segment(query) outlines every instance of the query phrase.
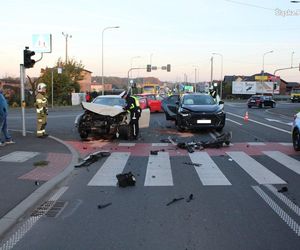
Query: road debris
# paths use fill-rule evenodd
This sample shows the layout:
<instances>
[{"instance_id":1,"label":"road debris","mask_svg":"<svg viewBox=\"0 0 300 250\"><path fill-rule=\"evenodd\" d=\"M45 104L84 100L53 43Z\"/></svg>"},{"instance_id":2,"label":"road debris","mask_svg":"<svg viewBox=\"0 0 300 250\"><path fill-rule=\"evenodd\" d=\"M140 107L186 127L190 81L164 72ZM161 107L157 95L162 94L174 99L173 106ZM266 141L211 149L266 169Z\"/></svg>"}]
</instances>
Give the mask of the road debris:
<instances>
[{"instance_id":1,"label":"road debris","mask_svg":"<svg viewBox=\"0 0 300 250\"><path fill-rule=\"evenodd\" d=\"M111 205L112 205L112 203L109 203L105 204L96 206L99 208L97 209L102 209L107 207Z\"/></svg>"},{"instance_id":2,"label":"road debris","mask_svg":"<svg viewBox=\"0 0 300 250\"><path fill-rule=\"evenodd\" d=\"M110 152L104 151L98 151L96 152L95 152L89 155L83 159L83 161L76 165L75 164L75 168L86 167L94 163L99 160L99 159L103 157L107 157L110 156Z\"/></svg>"},{"instance_id":3,"label":"road debris","mask_svg":"<svg viewBox=\"0 0 300 250\"><path fill-rule=\"evenodd\" d=\"M181 197L179 198L174 198L173 200L166 204L166 206L168 206L176 202L184 199L185 198Z\"/></svg>"},{"instance_id":4,"label":"road debris","mask_svg":"<svg viewBox=\"0 0 300 250\"><path fill-rule=\"evenodd\" d=\"M200 167L202 164L190 162L184 162L183 164L189 165L197 167Z\"/></svg>"},{"instance_id":5,"label":"road debris","mask_svg":"<svg viewBox=\"0 0 300 250\"><path fill-rule=\"evenodd\" d=\"M120 187L135 186L136 180L135 176L130 172L122 174L115 175L118 180L118 186Z\"/></svg>"},{"instance_id":6,"label":"road debris","mask_svg":"<svg viewBox=\"0 0 300 250\"><path fill-rule=\"evenodd\" d=\"M283 187L277 191L280 193L287 192L288 190L288 188L287 187Z\"/></svg>"},{"instance_id":7,"label":"road debris","mask_svg":"<svg viewBox=\"0 0 300 250\"><path fill-rule=\"evenodd\" d=\"M165 152L165 149L162 149L158 150L151 150L150 153L152 155L158 155L158 152Z\"/></svg>"},{"instance_id":8,"label":"road debris","mask_svg":"<svg viewBox=\"0 0 300 250\"><path fill-rule=\"evenodd\" d=\"M187 200L185 201L188 202L189 202L193 200L194 198L193 194L190 194Z\"/></svg>"},{"instance_id":9,"label":"road debris","mask_svg":"<svg viewBox=\"0 0 300 250\"><path fill-rule=\"evenodd\" d=\"M193 142L195 141L189 142L184 142L174 143L169 139L172 143L173 145L175 144L178 148L185 149L190 153L192 153L197 149L202 150L206 148L220 148L224 146L224 144L228 146L230 145L230 142L232 138L232 133L230 132L226 132L228 133L224 133L211 140L207 141Z\"/></svg>"},{"instance_id":10,"label":"road debris","mask_svg":"<svg viewBox=\"0 0 300 250\"><path fill-rule=\"evenodd\" d=\"M42 161L35 162L33 165L36 167L43 167L48 165L49 163L49 161L42 160Z\"/></svg>"}]
</instances>

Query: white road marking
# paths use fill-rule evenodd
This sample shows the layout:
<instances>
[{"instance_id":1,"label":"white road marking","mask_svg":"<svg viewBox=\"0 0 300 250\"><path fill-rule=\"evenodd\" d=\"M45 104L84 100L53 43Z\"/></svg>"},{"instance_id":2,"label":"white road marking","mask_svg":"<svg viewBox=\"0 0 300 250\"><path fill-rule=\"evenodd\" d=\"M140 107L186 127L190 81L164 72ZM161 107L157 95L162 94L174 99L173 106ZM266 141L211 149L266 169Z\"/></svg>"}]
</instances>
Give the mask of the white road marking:
<instances>
[{"instance_id":1,"label":"white road marking","mask_svg":"<svg viewBox=\"0 0 300 250\"><path fill-rule=\"evenodd\" d=\"M163 146L167 146L170 144L166 143L152 143L152 146L157 147Z\"/></svg>"},{"instance_id":2,"label":"white road marking","mask_svg":"<svg viewBox=\"0 0 300 250\"><path fill-rule=\"evenodd\" d=\"M55 203L64 193L69 188L66 186L62 186L48 201L48 205L41 215L34 216L30 216L18 229L0 248L0 250L9 250L14 248L14 247L25 235L34 225L38 220L42 217L52 208Z\"/></svg>"},{"instance_id":3,"label":"white road marking","mask_svg":"<svg viewBox=\"0 0 300 250\"><path fill-rule=\"evenodd\" d=\"M226 178L218 167L208 154L205 152L196 152L189 155L193 163L202 164L198 167L195 166L195 169L203 185L207 186L209 185L220 186L227 185L231 185L231 184L227 178Z\"/></svg>"},{"instance_id":4,"label":"white road marking","mask_svg":"<svg viewBox=\"0 0 300 250\"><path fill-rule=\"evenodd\" d=\"M248 142L247 144L251 146L265 146L266 144L262 142Z\"/></svg>"},{"instance_id":5,"label":"white road marking","mask_svg":"<svg viewBox=\"0 0 300 250\"><path fill-rule=\"evenodd\" d=\"M136 145L136 143L119 143L119 146L130 147L132 147Z\"/></svg>"},{"instance_id":6,"label":"white road marking","mask_svg":"<svg viewBox=\"0 0 300 250\"><path fill-rule=\"evenodd\" d=\"M283 194L278 192L278 191L274 186L270 185L266 185L267 188L278 198L284 203L293 211L299 216L300 216L300 208L288 198L284 195Z\"/></svg>"},{"instance_id":7,"label":"white road marking","mask_svg":"<svg viewBox=\"0 0 300 250\"><path fill-rule=\"evenodd\" d=\"M293 146L293 143L279 143L280 145L287 146Z\"/></svg>"},{"instance_id":8,"label":"white road marking","mask_svg":"<svg viewBox=\"0 0 300 250\"><path fill-rule=\"evenodd\" d=\"M300 162L293 158L285 154L278 151L263 151L263 153L270 157L291 170L300 175Z\"/></svg>"},{"instance_id":9,"label":"white road marking","mask_svg":"<svg viewBox=\"0 0 300 250\"><path fill-rule=\"evenodd\" d=\"M173 186L173 179L172 175L170 159L169 154L168 152L158 152L158 155L149 155L148 163L147 168L145 180L144 186Z\"/></svg>"},{"instance_id":10,"label":"white road marking","mask_svg":"<svg viewBox=\"0 0 300 250\"><path fill-rule=\"evenodd\" d=\"M265 201L280 218L295 232L297 236L300 236L300 227L295 220L288 215L283 209L279 207L279 205L274 202L259 186L254 186L252 187L259 196Z\"/></svg>"},{"instance_id":11,"label":"white road marking","mask_svg":"<svg viewBox=\"0 0 300 250\"><path fill-rule=\"evenodd\" d=\"M260 122L257 121L252 119L249 119L247 120L261 125L267 127L283 132L290 134L291 134L291 131L289 131L279 128L273 126ZM228 114L239 118L244 119L244 117L230 112L225 112Z\"/></svg>"},{"instance_id":12,"label":"white road marking","mask_svg":"<svg viewBox=\"0 0 300 250\"><path fill-rule=\"evenodd\" d=\"M7 162L17 162L21 163L26 161L34 157L40 153L36 152L32 152L20 151L16 151L7 155L0 157L0 161Z\"/></svg>"},{"instance_id":13,"label":"white road marking","mask_svg":"<svg viewBox=\"0 0 300 250\"><path fill-rule=\"evenodd\" d=\"M286 182L280 178L254 159L250 157L250 156L243 152L226 152L241 168L245 171L255 180L260 184L286 184Z\"/></svg>"},{"instance_id":14,"label":"white road marking","mask_svg":"<svg viewBox=\"0 0 300 250\"><path fill-rule=\"evenodd\" d=\"M88 186L116 186L117 184L117 180L116 175L122 173L124 169L130 155L130 153L126 152L113 152L106 160L98 171L93 177L88 184Z\"/></svg>"},{"instance_id":15,"label":"white road marking","mask_svg":"<svg viewBox=\"0 0 300 250\"><path fill-rule=\"evenodd\" d=\"M292 126L293 123L292 122L288 122L287 124L287 122L283 122L279 120L266 118L265 119L272 122L276 122L282 124L290 126Z\"/></svg>"},{"instance_id":16,"label":"white road marking","mask_svg":"<svg viewBox=\"0 0 300 250\"><path fill-rule=\"evenodd\" d=\"M226 118L226 121L229 121L236 124L242 126L240 125L244 125L240 123L235 121L228 118Z\"/></svg>"}]
</instances>

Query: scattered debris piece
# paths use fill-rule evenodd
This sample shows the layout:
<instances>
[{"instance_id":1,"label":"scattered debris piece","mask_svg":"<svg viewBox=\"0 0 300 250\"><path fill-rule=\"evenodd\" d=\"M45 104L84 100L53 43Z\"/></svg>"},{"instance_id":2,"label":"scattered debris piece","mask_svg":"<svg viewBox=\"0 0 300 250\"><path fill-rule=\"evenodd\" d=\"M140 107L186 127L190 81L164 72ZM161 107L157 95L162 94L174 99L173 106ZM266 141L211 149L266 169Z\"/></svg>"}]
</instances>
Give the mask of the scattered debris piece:
<instances>
[{"instance_id":1,"label":"scattered debris piece","mask_svg":"<svg viewBox=\"0 0 300 250\"><path fill-rule=\"evenodd\" d=\"M102 209L107 207L111 205L112 205L112 203L109 203L105 204L96 206L99 208L97 209Z\"/></svg>"},{"instance_id":2,"label":"scattered debris piece","mask_svg":"<svg viewBox=\"0 0 300 250\"><path fill-rule=\"evenodd\" d=\"M187 200L185 201L189 202L193 200L194 198L193 194L190 194Z\"/></svg>"},{"instance_id":3,"label":"scattered debris piece","mask_svg":"<svg viewBox=\"0 0 300 250\"><path fill-rule=\"evenodd\" d=\"M150 153L152 155L158 155L158 152L160 151L156 150L151 150Z\"/></svg>"},{"instance_id":4,"label":"scattered debris piece","mask_svg":"<svg viewBox=\"0 0 300 250\"><path fill-rule=\"evenodd\" d=\"M169 139L160 139L160 142L165 143L169 143L170 142Z\"/></svg>"},{"instance_id":5,"label":"scattered debris piece","mask_svg":"<svg viewBox=\"0 0 300 250\"><path fill-rule=\"evenodd\" d=\"M118 183L119 187L135 186L136 180L135 176L130 172L122 174L120 174L116 175L117 180L118 178Z\"/></svg>"},{"instance_id":6,"label":"scattered debris piece","mask_svg":"<svg viewBox=\"0 0 300 250\"><path fill-rule=\"evenodd\" d=\"M202 164L190 162L184 162L184 164L193 166L200 167Z\"/></svg>"},{"instance_id":7,"label":"scattered debris piece","mask_svg":"<svg viewBox=\"0 0 300 250\"><path fill-rule=\"evenodd\" d=\"M288 188L287 187L283 187L277 191L280 193L287 192L288 190Z\"/></svg>"},{"instance_id":8,"label":"scattered debris piece","mask_svg":"<svg viewBox=\"0 0 300 250\"><path fill-rule=\"evenodd\" d=\"M81 162L77 165L75 165L75 168L84 167L86 167L92 164L100 159L100 158L109 156L110 154L110 152L104 151L98 151L96 152L95 152L84 158L82 162Z\"/></svg>"},{"instance_id":9,"label":"scattered debris piece","mask_svg":"<svg viewBox=\"0 0 300 250\"><path fill-rule=\"evenodd\" d=\"M156 178L156 176L152 176L152 178Z\"/></svg>"},{"instance_id":10,"label":"scattered debris piece","mask_svg":"<svg viewBox=\"0 0 300 250\"><path fill-rule=\"evenodd\" d=\"M86 150L88 148L85 146L83 146L83 149Z\"/></svg>"},{"instance_id":11,"label":"scattered debris piece","mask_svg":"<svg viewBox=\"0 0 300 250\"><path fill-rule=\"evenodd\" d=\"M166 204L166 206L168 206L176 202L184 199L185 198L181 197L179 198L174 198L173 200Z\"/></svg>"},{"instance_id":12,"label":"scattered debris piece","mask_svg":"<svg viewBox=\"0 0 300 250\"><path fill-rule=\"evenodd\" d=\"M151 150L150 153L152 155L158 155L158 152L165 152L165 149L162 149L158 150Z\"/></svg>"},{"instance_id":13,"label":"scattered debris piece","mask_svg":"<svg viewBox=\"0 0 300 250\"><path fill-rule=\"evenodd\" d=\"M168 139L171 144L175 146L178 145L176 143L176 139L171 138L171 136L169 136Z\"/></svg>"},{"instance_id":14,"label":"scattered debris piece","mask_svg":"<svg viewBox=\"0 0 300 250\"><path fill-rule=\"evenodd\" d=\"M233 161L233 159L231 158L227 159L230 161Z\"/></svg>"},{"instance_id":15,"label":"scattered debris piece","mask_svg":"<svg viewBox=\"0 0 300 250\"><path fill-rule=\"evenodd\" d=\"M37 181L35 181L35 185L38 186L41 184Z\"/></svg>"},{"instance_id":16,"label":"scattered debris piece","mask_svg":"<svg viewBox=\"0 0 300 250\"><path fill-rule=\"evenodd\" d=\"M185 149L190 153L193 153L195 149L204 150L202 149L209 148L219 148L223 146L223 144L228 145L226 146L230 145L230 142L232 137L232 133L230 132L226 133L224 133L209 141L205 141L195 142L194 141L190 142L182 142L175 144L178 148Z\"/></svg>"},{"instance_id":17,"label":"scattered debris piece","mask_svg":"<svg viewBox=\"0 0 300 250\"><path fill-rule=\"evenodd\" d=\"M35 162L33 165L36 167L43 167L48 165L49 163L49 161L42 160L42 161Z\"/></svg>"}]
</instances>

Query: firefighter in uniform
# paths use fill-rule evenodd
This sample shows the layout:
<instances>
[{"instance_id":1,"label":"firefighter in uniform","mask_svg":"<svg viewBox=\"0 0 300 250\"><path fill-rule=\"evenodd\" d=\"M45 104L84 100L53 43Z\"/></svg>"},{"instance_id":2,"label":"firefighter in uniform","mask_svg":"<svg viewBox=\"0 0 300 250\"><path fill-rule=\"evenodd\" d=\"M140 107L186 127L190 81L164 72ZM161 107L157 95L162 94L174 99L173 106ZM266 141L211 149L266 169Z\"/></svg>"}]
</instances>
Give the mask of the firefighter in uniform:
<instances>
[{"instance_id":1,"label":"firefighter in uniform","mask_svg":"<svg viewBox=\"0 0 300 250\"><path fill-rule=\"evenodd\" d=\"M126 100L126 105L123 109L129 112L130 112L130 133L132 138L130 139L137 139L139 132L139 120L141 113L141 109L139 103L139 101L137 97L132 96L124 91L121 95L122 98Z\"/></svg>"},{"instance_id":2,"label":"firefighter in uniform","mask_svg":"<svg viewBox=\"0 0 300 250\"><path fill-rule=\"evenodd\" d=\"M48 134L46 134L45 129L47 123L48 107L48 102L46 96L46 87L47 87L45 83L39 83L37 89L38 94L36 96L36 102L37 122L37 137L40 138L44 138L48 136Z\"/></svg>"}]
</instances>

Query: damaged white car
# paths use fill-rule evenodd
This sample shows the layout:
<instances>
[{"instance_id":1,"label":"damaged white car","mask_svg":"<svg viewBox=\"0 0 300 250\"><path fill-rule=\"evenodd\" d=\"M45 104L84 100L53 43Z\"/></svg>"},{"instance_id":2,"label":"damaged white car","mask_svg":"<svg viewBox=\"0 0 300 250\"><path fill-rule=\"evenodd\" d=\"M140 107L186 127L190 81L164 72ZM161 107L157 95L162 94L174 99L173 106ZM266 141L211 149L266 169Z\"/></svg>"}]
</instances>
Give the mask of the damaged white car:
<instances>
[{"instance_id":1,"label":"damaged white car","mask_svg":"<svg viewBox=\"0 0 300 250\"><path fill-rule=\"evenodd\" d=\"M114 135L118 138L119 137L126 139L130 138L131 134L129 123L130 121L130 114L122 109L125 105L125 100L117 95L105 95L103 96L99 96L94 99L92 103L82 102L82 106L85 111L84 113L77 116L75 120L75 125L78 129L79 134L82 139L86 139L89 135L93 134L102 135ZM145 128L149 127L150 117L150 113L149 109L143 109L141 116L139 120L139 128Z\"/></svg>"}]
</instances>

